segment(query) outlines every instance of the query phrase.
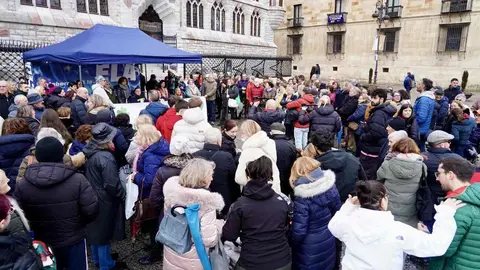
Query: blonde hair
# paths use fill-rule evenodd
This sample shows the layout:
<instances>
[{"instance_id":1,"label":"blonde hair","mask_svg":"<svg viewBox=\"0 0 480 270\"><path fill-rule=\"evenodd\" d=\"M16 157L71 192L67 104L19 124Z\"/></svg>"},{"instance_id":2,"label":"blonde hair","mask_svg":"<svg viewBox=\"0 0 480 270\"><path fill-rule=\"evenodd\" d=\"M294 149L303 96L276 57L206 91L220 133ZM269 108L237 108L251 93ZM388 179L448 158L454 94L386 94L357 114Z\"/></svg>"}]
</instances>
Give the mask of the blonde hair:
<instances>
[{"instance_id":1,"label":"blonde hair","mask_svg":"<svg viewBox=\"0 0 480 270\"><path fill-rule=\"evenodd\" d=\"M184 187L189 188L196 188L200 187L201 188L206 187L211 183L207 182L212 179L206 179L212 177L215 166L215 163L204 159L198 158L194 158L188 161L186 165L182 170L179 176L179 184Z\"/></svg>"},{"instance_id":2,"label":"blonde hair","mask_svg":"<svg viewBox=\"0 0 480 270\"><path fill-rule=\"evenodd\" d=\"M290 179L290 184L293 188L294 186L294 182L301 177L305 176L306 178L310 180L309 176L311 172L320 167L321 163L316 160L310 157L299 157L295 162L292 167L291 172Z\"/></svg>"},{"instance_id":3,"label":"blonde hair","mask_svg":"<svg viewBox=\"0 0 480 270\"><path fill-rule=\"evenodd\" d=\"M329 105L331 104L331 100L329 96L325 95L321 96L321 97L318 102L318 106L324 106Z\"/></svg>"},{"instance_id":4,"label":"blonde hair","mask_svg":"<svg viewBox=\"0 0 480 270\"><path fill-rule=\"evenodd\" d=\"M107 104L103 98L103 97L100 96L96 94L94 94L89 97L89 101L93 104L93 108L91 109L97 108L103 106L107 106Z\"/></svg>"},{"instance_id":5,"label":"blonde hair","mask_svg":"<svg viewBox=\"0 0 480 270\"><path fill-rule=\"evenodd\" d=\"M249 137L255 134L260 131L261 131L261 126L260 128L259 124L252 120L246 120L241 126L240 130L242 134L248 137Z\"/></svg>"},{"instance_id":6,"label":"blonde hair","mask_svg":"<svg viewBox=\"0 0 480 270\"><path fill-rule=\"evenodd\" d=\"M137 128L141 125L142 125L146 124L153 125L152 118L150 116L146 115L140 115L136 120L136 124Z\"/></svg>"},{"instance_id":7,"label":"blonde hair","mask_svg":"<svg viewBox=\"0 0 480 270\"><path fill-rule=\"evenodd\" d=\"M311 143L310 143L302 150L301 155L302 157L306 157L315 158L317 155L317 150L315 146Z\"/></svg>"},{"instance_id":8,"label":"blonde hair","mask_svg":"<svg viewBox=\"0 0 480 270\"><path fill-rule=\"evenodd\" d=\"M161 137L161 133L152 125L144 124L146 125L140 125L138 128L136 135L136 142L141 146L145 147L145 148L159 141Z\"/></svg>"}]
</instances>

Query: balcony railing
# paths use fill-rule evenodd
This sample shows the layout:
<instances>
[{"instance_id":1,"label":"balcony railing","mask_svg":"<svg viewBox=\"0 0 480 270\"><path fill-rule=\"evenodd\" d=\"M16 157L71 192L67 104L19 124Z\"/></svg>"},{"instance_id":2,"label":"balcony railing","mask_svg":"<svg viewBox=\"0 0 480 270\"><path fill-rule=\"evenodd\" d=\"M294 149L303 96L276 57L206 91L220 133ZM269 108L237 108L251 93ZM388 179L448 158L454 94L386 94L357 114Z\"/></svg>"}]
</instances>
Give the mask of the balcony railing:
<instances>
[{"instance_id":1,"label":"balcony railing","mask_svg":"<svg viewBox=\"0 0 480 270\"><path fill-rule=\"evenodd\" d=\"M305 18L301 17L294 17L296 18L291 18L287 20L288 22L287 26L290 28L303 27L303 19Z\"/></svg>"},{"instance_id":2,"label":"balcony railing","mask_svg":"<svg viewBox=\"0 0 480 270\"><path fill-rule=\"evenodd\" d=\"M387 6L386 9L386 14L391 18L401 18L403 8L404 7L400 5L398 6Z\"/></svg>"},{"instance_id":3,"label":"balcony railing","mask_svg":"<svg viewBox=\"0 0 480 270\"><path fill-rule=\"evenodd\" d=\"M472 0L442 0L442 8L441 13L445 14L446 13L456 13L467 12L471 11L472 7Z\"/></svg>"},{"instance_id":4,"label":"balcony railing","mask_svg":"<svg viewBox=\"0 0 480 270\"><path fill-rule=\"evenodd\" d=\"M347 22L347 14L349 13L343 12L339 13L337 13L327 14L327 24L342 24Z\"/></svg>"}]
</instances>

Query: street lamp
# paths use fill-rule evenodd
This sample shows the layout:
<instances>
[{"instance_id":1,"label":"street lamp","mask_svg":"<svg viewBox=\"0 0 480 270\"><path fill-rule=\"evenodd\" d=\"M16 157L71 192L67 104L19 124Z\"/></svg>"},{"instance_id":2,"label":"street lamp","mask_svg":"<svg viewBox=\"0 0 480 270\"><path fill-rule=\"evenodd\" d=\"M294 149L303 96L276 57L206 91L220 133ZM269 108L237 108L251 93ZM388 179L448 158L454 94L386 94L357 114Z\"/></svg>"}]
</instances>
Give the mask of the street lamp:
<instances>
[{"instance_id":1,"label":"street lamp","mask_svg":"<svg viewBox=\"0 0 480 270\"><path fill-rule=\"evenodd\" d=\"M376 11L373 15L373 17L377 19L378 25L376 41L377 41L375 55L375 63L374 78L374 82L372 83L376 84L377 82L378 68L378 60L380 45L380 38L382 22L386 20L389 20L390 18L387 14L386 9L387 11L387 5L383 2L379 0L376 4Z\"/></svg>"}]
</instances>

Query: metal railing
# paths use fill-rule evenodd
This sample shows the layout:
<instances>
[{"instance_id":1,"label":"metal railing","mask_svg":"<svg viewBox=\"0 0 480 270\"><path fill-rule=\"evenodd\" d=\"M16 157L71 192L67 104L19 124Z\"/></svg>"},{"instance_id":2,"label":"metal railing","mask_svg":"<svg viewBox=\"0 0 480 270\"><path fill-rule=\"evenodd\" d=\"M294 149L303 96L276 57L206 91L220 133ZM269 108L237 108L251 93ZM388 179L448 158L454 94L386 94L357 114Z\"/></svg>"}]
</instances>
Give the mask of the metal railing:
<instances>
[{"instance_id":1,"label":"metal railing","mask_svg":"<svg viewBox=\"0 0 480 270\"><path fill-rule=\"evenodd\" d=\"M41 42L28 41L10 40L0 40L0 79L10 81L17 82L20 77L28 77L28 71L23 60L23 53L30 50L43 47L50 45L49 43Z\"/></svg>"},{"instance_id":2,"label":"metal railing","mask_svg":"<svg viewBox=\"0 0 480 270\"><path fill-rule=\"evenodd\" d=\"M192 74L197 73L207 74L216 73L222 73L226 74L228 73L233 76L243 74L252 75L258 77L269 76L282 77L291 76L292 68L292 59L288 57L256 57L234 56L206 55L203 55L202 64L185 64L185 74L187 77Z\"/></svg>"},{"instance_id":3,"label":"metal railing","mask_svg":"<svg viewBox=\"0 0 480 270\"><path fill-rule=\"evenodd\" d=\"M303 17L294 17L296 18L291 18L287 20L287 25L289 28L302 27L303 27Z\"/></svg>"},{"instance_id":4,"label":"metal railing","mask_svg":"<svg viewBox=\"0 0 480 270\"><path fill-rule=\"evenodd\" d=\"M453 13L468 12L472 10L472 0L443 0L442 2L442 6L441 13Z\"/></svg>"}]
</instances>

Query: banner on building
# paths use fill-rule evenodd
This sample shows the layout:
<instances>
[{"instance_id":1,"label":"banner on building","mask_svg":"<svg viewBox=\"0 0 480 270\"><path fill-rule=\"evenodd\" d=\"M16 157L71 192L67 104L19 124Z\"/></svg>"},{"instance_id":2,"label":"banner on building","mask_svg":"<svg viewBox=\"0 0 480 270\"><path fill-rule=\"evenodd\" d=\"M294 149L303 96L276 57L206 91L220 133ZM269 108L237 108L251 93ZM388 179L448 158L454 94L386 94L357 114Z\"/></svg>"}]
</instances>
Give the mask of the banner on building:
<instances>
[{"instance_id":1,"label":"banner on building","mask_svg":"<svg viewBox=\"0 0 480 270\"><path fill-rule=\"evenodd\" d=\"M95 84L95 77L101 75L111 82L112 87L116 85L119 78L126 77L128 81L130 89L134 89L140 86L140 66L131 64L104 64L100 65L81 65L82 83L90 91L93 84ZM31 71L32 77L30 81L32 83L31 87L35 87L37 80L41 77L45 78L49 84L51 83L66 90L69 82L75 82L80 79L80 69L78 65L58 63L32 62L31 65Z\"/></svg>"}]
</instances>

